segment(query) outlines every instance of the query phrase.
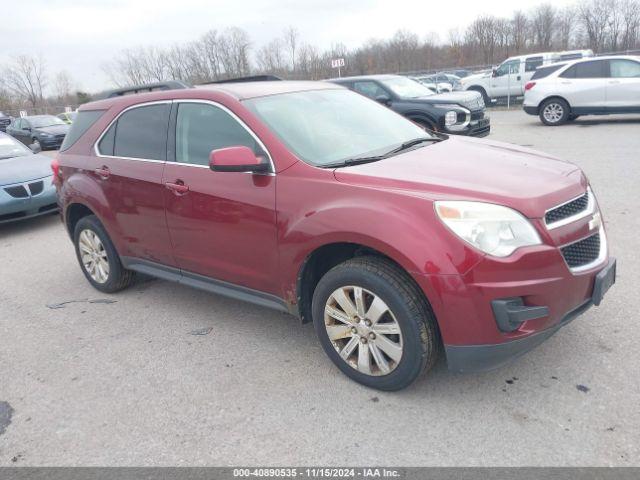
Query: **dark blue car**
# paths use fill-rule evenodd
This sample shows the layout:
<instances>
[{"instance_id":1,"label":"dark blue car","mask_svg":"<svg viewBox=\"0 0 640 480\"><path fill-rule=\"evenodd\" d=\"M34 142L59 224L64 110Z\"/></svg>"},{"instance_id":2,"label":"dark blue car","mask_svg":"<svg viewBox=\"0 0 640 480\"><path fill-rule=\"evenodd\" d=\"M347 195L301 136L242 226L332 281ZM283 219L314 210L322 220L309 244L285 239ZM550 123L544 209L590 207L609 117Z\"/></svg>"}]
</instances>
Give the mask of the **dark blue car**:
<instances>
[{"instance_id":1,"label":"dark blue car","mask_svg":"<svg viewBox=\"0 0 640 480\"><path fill-rule=\"evenodd\" d=\"M20 118L15 118L11 124L7 127L6 132L27 146L35 145L43 150L48 149L58 149L61 145L70 127L58 117L51 115L36 115Z\"/></svg>"}]
</instances>

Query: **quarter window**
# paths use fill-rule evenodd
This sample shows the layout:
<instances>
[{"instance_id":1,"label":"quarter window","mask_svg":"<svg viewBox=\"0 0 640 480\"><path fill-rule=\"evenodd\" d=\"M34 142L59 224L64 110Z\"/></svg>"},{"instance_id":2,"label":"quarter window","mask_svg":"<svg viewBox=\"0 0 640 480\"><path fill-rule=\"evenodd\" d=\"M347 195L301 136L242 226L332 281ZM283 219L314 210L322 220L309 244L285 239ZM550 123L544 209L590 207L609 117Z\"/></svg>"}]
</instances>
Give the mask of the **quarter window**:
<instances>
[{"instance_id":1,"label":"quarter window","mask_svg":"<svg viewBox=\"0 0 640 480\"><path fill-rule=\"evenodd\" d=\"M634 61L623 59L611 59L610 62L610 67L611 77L616 78L640 78L640 63Z\"/></svg>"},{"instance_id":2,"label":"quarter window","mask_svg":"<svg viewBox=\"0 0 640 480\"><path fill-rule=\"evenodd\" d=\"M170 109L169 103L137 107L124 113L119 117L115 130L115 136L113 156L157 160L166 160L166 149L168 125ZM107 132L103 140L111 133ZM108 156L108 153L100 151ZM102 140L100 147L102 149Z\"/></svg>"},{"instance_id":3,"label":"quarter window","mask_svg":"<svg viewBox=\"0 0 640 480\"><path fill-rule=\"evenodd\" d=\"M181 103L178 108L176 124L176 161L180 163L209 166L209 155L212 150L233 146L245 146L251 149L258 155L264 155L253 136L234 118L228 113L222 109L209 104L195 103Z\"/></svg>"}]
</instances>

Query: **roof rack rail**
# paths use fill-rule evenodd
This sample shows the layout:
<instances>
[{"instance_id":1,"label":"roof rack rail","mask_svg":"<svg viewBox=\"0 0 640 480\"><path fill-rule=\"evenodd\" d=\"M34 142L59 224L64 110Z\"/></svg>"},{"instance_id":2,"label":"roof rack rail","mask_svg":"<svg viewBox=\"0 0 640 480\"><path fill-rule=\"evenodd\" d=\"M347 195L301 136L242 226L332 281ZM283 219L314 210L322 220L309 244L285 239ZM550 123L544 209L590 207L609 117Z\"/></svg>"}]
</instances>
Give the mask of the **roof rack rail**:
<instances>
[{"instance_id":1,"label":"roof rack rail","mask_svg":"<svg viewBox=\"0 0 640 480\"><path fill-rule=\"evenodd\" d=\"M248 76L228 79L211 81L202 83L201 85L215 84L234 83L252 82L269 81L282 81L283 79L277 76L273 75L256 75L252 76Z\"/></svg>"},{"instance_id":2,"label":"roof rack rail","mask_svg":"<svg viewBox=\"0 0 640 480\"><path fill-rule=\"evenodd\" d=\"M93 100L99 100L134 94L156 91L191 88L190 85L178 80L172 80L170 81L158 82L154 83L130 86L104 91L93 96Z\"/></svg>"}]
</instances>

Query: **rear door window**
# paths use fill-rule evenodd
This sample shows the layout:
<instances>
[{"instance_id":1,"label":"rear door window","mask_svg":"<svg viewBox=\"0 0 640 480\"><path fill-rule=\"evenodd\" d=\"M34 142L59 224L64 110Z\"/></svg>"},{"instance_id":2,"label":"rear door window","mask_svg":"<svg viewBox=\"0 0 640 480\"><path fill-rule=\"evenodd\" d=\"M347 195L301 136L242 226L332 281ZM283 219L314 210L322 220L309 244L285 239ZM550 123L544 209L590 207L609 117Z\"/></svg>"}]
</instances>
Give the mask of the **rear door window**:
<instances>
[{"instance_id":1,"label":"rear door window","mask_svg":"<svg viewBox=\"0 0 640 480\"><path fill-rule=\"evenodd\" d=\"M98 119L104 114L105 110L90 110L86 111L80 111L65 138L61 146L60 150L65 151L77 142L91 126L93 126Z\"/></svg>"},{"instance_id":2,"label":"rear door window","mask_svg":"<svg viewBox=\"0 0 640 480\"><path fill-rule=\"evenodd\" d=\"M123 113L118 119L116 127L113 156L122 157L155 160L166 160L167 137L170 109L170 103L136 107Z\"/></svg>"},{"instance_id":3,"label":"rear door window","mask_svg":"<svg viewBox=\"0 0 640 480\"><path fill-rule=\"evenodd\" d=\"M525 63L525 71L528 72L534 71L539 67L543 65L543 57L541 56L536 56L534 57L530 57L526 58Z\"/></svg>"},{"instance_id":4,"label":"rear door window","mask_svg":"<svg viewBox=\"0 0 640 480\"><path fill-rule=\"evenodd\" d=\"M578 79L597 78L605 78L605 66L606 62L602 60L597 61L590 61L578 63L574 65L561 74L560 76L564 78L574 78Z\"/></svg>"}]
</instances>

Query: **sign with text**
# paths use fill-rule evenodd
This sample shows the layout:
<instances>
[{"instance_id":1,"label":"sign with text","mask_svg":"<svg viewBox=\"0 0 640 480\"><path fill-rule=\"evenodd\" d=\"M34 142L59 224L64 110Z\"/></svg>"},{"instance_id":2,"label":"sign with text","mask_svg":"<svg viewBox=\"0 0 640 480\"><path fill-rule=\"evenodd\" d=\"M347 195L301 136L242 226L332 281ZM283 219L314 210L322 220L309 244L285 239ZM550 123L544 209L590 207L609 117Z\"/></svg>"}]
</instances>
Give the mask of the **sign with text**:
<instances>
[{"instance_id":1,"label":"sign with text","mask_svg":"<svg viewBox=\"0 0 640 480\"><path fill-rule=\"evenodd\" d=\"M344 58L340 58L336 59L332 59L331 62L331 67L335 69L338 68L343 67L345 66L345 62Z\"/></svg>"},{"instance_id":2,"label":"sign with text","mask_svg":"<svg viewBox=\"0 0 640 480\"><path fill-rule=\"evenodd\" d=\"M25 118L27 115L27 111L25 111L21 110L20 112L20 116L21 118Z\"/></svg>"}]
</instances>

